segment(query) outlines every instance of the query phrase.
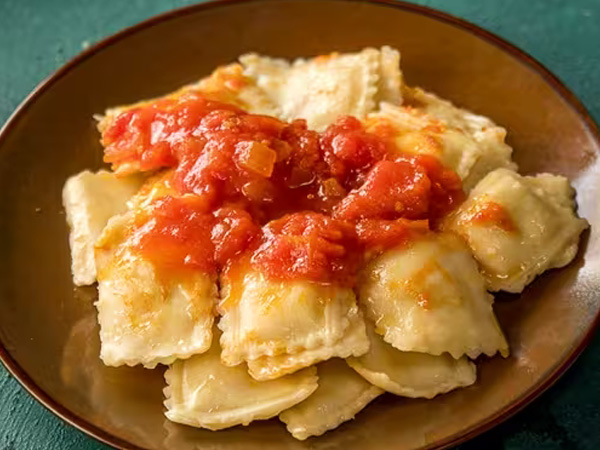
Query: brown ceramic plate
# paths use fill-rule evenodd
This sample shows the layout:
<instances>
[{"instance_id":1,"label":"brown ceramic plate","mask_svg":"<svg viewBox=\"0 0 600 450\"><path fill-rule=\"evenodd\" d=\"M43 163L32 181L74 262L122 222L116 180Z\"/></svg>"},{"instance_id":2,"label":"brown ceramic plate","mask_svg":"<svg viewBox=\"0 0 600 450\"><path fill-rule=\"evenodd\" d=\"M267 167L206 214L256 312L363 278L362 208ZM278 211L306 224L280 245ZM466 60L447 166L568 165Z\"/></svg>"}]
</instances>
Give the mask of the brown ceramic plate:
<instances>
[{"instance_id":1,"label":"brown ceramic plate","mask_svg":"<svg viewBox=\"0 0 600 450\"><path fill-rule=\"evenodd\" d=\"M554 76L527 55L498 38L470 24L425 8L390 2L323 0L293 1L257 0L253 1L206 3L157 17L107 39L69 63L34 91L0 132L0 356L6 366L39 401L67 421L95 437L117 447L152 449L321 449L337 447L366 450L444 447L468 439L510 416L551 385L583 349L596 325L600 306L600 209L600 173L597 158L600 147L598 131L579 102ZM542 276L519 297L499 298L495 309L511 344L512 357L481 360L477 385L430 400L411 400L385 396L372 403L356 420L304 444L292 439L277 420L271 420L216 433L170 424L162 416L162 371L103 367L98 357L98 330L94 310L95 288L76 289L71 284L66 224L61 205L61 187L68 176L84 169L101 167L102 153L92 116L110 106L155 96L197 79L246 51L258 51L268 55L292 57L358 49L388 44L401 49L406 80L430 89L507 127L522 173L547 171L569 176L577 188L580 213L593 224L573 265Z\"/></svg>"}]
</instances>

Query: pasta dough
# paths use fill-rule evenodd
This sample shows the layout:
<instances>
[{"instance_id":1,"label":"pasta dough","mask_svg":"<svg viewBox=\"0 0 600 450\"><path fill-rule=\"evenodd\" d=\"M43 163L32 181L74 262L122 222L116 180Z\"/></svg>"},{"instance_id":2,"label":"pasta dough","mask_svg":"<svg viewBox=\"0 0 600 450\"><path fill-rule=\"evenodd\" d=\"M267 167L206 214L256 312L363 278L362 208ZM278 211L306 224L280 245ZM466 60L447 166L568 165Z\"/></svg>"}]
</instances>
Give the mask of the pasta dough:
<instances>
[{"instance_id":1,"label":"pasta dough","mask_svg":"<svg viewBox=\"0 0 600 450\"><path fill-rule=\"evenodd\" d=\"M588 226L585 220L577 218L574 212L573 191L566 178L543 173L535 177L525 177L505 169L498 169L485 177L470 194L467 200L446 221L444 228L458 234L466 240L480 265L489 289L495 291L521 292L536 276L548 269L565 266L575 257L581 232Z\"/></svg>"},{"instance_id":2,"label":"pasta dough","mask_svg":"<svg viewBox=\"0 0 600 450\"><path fill-rule=\"evenodd\" d=\"M382 129L388 133L390 126L394 132L394 141L399 151L414 154L427 154L437 157L447 166L453 169L463 181L463 187L467 192L490 171L500 167L516 169L516 165L511 160L512 149L503 141L507 132L487 118L473 114L433 95L416 88L409 91L412 97L409 99L418 106L397 106L385 103L381 104L381 111L369 114L366 122L367 130L377 133Z\"/></svg>"},{"instance_id":3,"label":"pasta dough","mask_svg":"<svg viewBox=\"0 0 600 450\"><path fill-rule=\"evenodd\" d=\"M345 357L354 354L359 354L366 351L367 344L364 338L364 331L362 327L362 321L358 321L353 318L350 323L349 328L342 338L338 343L328 346L320 346L314 349L304 349L290 353L278 355L266 355L247 362L250 374L257 379L270 379L288 373L295 371L299 367L304 367L319 361L325 360L333 356Z\"/></svg>"},{"instance_id":4,"label":"pasta dough","mask_svg":"<svg viewBox=\"0 0 600 450\"><path fill-rule=\"evenodd\" d=\"M359 357L352 357L347 360L348 364L369 382L387 391L400 396L432 398L439 394L445 393L457 388L472 385L476 380L476 366L465 357L455 359L447 353L437 356L424 353L399 351L384 341L382 337L376 334L372 325L366 324L370 342L369 352Z\"/></svg>"},{"instance_id":5,"label":"pasta dough","mask_svg":"<svg viewBox=\"0 0 600 450\"><path fill-rule=\"evenodd\" d=\"M73 283L78 286L93 284L96 280L96 268L94 260L94 244L110 218L127 210L127 202L138 190L142 182L141 178L133 177L118 178L113 174L102 170L95 173L86 170L68 179L63 189L63 204L65 208L67 221L70 228L69 241L71 250Z\"/></svg>"},{"instance_id":6,"label":"pasta dough","mask_svg":"<svg viewBox=\"0 0 600 450\"><path fill-rule=\"evenodd\" d=\"M317 390L307 399L279 415L280 420L286 423L288 431L297 439L303 440L311 436L319 436L328 431L351 419L370 402L384 391L372 385L356 373L341 359L333 358L317 366L319 380Z\"/></svg>"},{"instance_id":7,"label":"pasta dough","mask_svg":"<svg viewBox=\"0 0 600 450\"><path fill-rule=\"evenodd\" d=\"M380 51L370 48L357 53L341 54L336 53L307 60L300 59L291 64L284 60L263 57L256 54L243 55L240 60L245 69L245 74L256 81L257 85L263 89L280 109L281 118L288 120L299 118L306 119L309 128L321 131L342 115L351 115L361 118L374 109L379 101L402 103L401 90L402 77L399 66L400 59L398 51L385 47Z\"/></svg>"},{"instance_id":8,"label":"pasta dough","mask_svg":"<svg viewBox=\"0 0 600 450\"><path fill-rule=\"evenodd\" d=\"M98 268L99 298L96 304L100 326L101 348L101 357L105 364L111 366L143 364L146 368L153 368L159 363L166 364L208 350L212 340L213 306L216 301L217 291L214 277L199 271L166 281L159 277L153 265L131 250L127 240L133 216L132 212L112 218L96 244L96 263Z\"/></svg>"},{"instance_id":9,"label":"pasta dough","mask_svg":"<svg viewBox=\"0 0 600 450\"><path fill-rule=\"evenodd\" d=\"M400 67L400 52L388 46L383 46L379 52L379 80L376 98L376 103L385 102L393 104L402 104L402 99L403 76Z\"/></svg>"},{"instance_id":10,"label":"pasta dough","mask_svg":"<svg viewBox=\"0 0 600 450\"><path fill-rule=\"evenodd\" d=\"M252 79L243 75L243 67L239 64L236 63L217 68L210 76L203 79L196 84L190 86L190 88L199 90L204 93L214 96L218 100L235 104L250 113L255 114L278 116L279 112L278 106L272 102L265 91L254 83Z\"/></svg>"},{"instance_id":11,"label":"pasta dough","mask_svg":"<svg viewBox=\"0 0 600 450\"><path fill-rule=\"evenodd\" d=\"M259 382L250 377L245 366L227 367L220 362L218 339L215 339L209 352L202 355L198 355L184 361L176 361L165 374L167 385L164 391L165 395L166 416L170 420L192 426L217 430L241 424L247 425L254 420L267 419L304 400L317 389L316 368L308 368L290 375L269 381Z\"/></svg>"},{"instance_id":12,"label":"pasta dough","mask_svg":"<svg viewBox=\"0 0 600 450\"><path fill-rule=\"evenodd\" d=\"M377 333L382 334L386 342L405 352L417 352L438 355L448 351L455 359L465 355L474 358L483 353L490 356L498 351L505 357L508 353L508 346L493 312L491 295L486 292L482 276L478 273L477 265L465 244L452 235L437 234L428 236L405 247L385 252L370 263L363 273L359 288L359 299L367 317L375 323Z\"/></svg>"},{"instance_id":13,"label":"pasta dough","mask_svg":"<svg viewBox=\"0 0 600 450\"><path fill-rule=\"evenodd\" d=\"M221 344L223 349L221 357L225 365L237 365L247 360L250 374L258 380L272 379L329 358L363 354L369 348L362 316L356 304L354 293L351 289L332 285L327 286L306 281L280 282L269 280L258 272L240 270L238 274L222 278L222 302L219 308L222 316L218 326L222 331Z\"/></svg>"}]
</instances>

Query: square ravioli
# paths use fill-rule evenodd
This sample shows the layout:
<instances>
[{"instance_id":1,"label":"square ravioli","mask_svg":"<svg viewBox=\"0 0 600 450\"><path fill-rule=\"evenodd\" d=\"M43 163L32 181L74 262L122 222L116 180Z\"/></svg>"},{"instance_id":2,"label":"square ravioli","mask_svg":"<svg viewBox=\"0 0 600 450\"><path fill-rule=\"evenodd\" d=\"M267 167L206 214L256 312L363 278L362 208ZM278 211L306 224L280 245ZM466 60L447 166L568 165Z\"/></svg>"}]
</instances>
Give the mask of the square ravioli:
<instances>
[{"instance_id":1,"label":"square ravioli","mask_svg":"<svg viewBox=\"0 0 600 450\"><path fill-rule=\"evenodd\" d=\"M483 353L489 356L499 352L504 356L508 356L508 345L495 317L492 306L493 298L485 290L484 281L468 248L460 239L450 234L432 234L400 247L384 252L369 263L362 273L359 285L359 300L367 318L375 323L376 332L383 335L385 341L402 351L440 355L447 352L457 359L465 355L474 358Z\"/></svg>"},{"instance_id":2,"label":"square ravioli","mask_svg":"<svg viewBox=\"0 0 600 450\"><path fill-rule=\"evenodd\" d=\"M64 186L62 196L68 225L70 229L69 242L71 250L73 283L78 286L93 284L96 280L96 268L94 260L94 244L111 217L126 211L128 201L138 190L142 183L142 179L137 177L118 177L114 174L102 170L95 173L86 170L69 178Z\"/></svg>"},{"instance_id":3,"label":"square ravioli","mask_svg":"<svg viewBox=\"0 0 600 450\"><path fill-rule=\"evenodd\" d=\"M285 60L265 57L255 54L244 55L239 59L245 69L244 73L255 81L279 107L281 118L288 120L301 118L306 120L310 129L323 130L340 116L351 115L362 118L369 112L374 110L381 100L400 104L402 100L401 92L402 76L400 69L400 54L389 47L384 47L380 50L369 48L357 53L339 54L335 53L308 60L299 59L291 63Z\"/></svg>"},{"instance_id":4,"label":"square ravioli","mask_svg":"<svg viewBox=\"0 0 600 450\"><path fill-rule=\"evenodd\" d=\"M222 364L219 356L220 350L218 339L215 338L211 348L206 354L193 356L189 359L177 361L165 372L167 386L164 390L165 396L166 415L171 421L212 430L217 430L238 425L246 425L255 420L268 419L304 400L317 389L317 370L312 367L275 380L258 382L249 375L244 365L229 367Z\"/></svg>"},{"instance_id":5,"label":"square ravioli","mask_svg":"<svg viewBox=\"0 0 600 450\"><path fill-rule=\"evenodd\" d=\"M334 358L317 365L318 383L318 389L304 401L281 413L278 418L286 424L288 430L296 439L304 440L312 436L319 436L328 431L351 419L375 398L383 393L382 389L372 385L355 372L342 360L338 358Z\"/></svg>"},{"instance_id":6,"label":"square ravioli","mask_svg":"<svg viewBox=\"0 0 600 450\"><path fill-rule=\"evenodd\" d=\"M168 142L172 143L164 129L173 124L164 117L156 116L147 135L143 137L137 136L133 130L143 128L138 121L131 122L126 113L144 110L146 114L150 111L155 112L160 110L167 111L187 103L192 104L200 98L210 101L234 106L252 114L279 116L280 110L263 89L257 86L253 80L243 74L243 67L239 64L231 64L216 69L211 75L191 84L182 87L176 91L159 98L141 101L133 104L119 106L108 109L103 115L96 115L97 127L102 136L101 142L105 148L105 161L111 163L112 170L119 175L125 175L141 172L151 172L158 167L146 168L139 159L131 156L139 151L146 144L162 146ZM127 136L126 142L121 142L121 146L111 149L114 130ZM125 147L127 156L123 158L119 157ZM198 114L187 115L188 119ZM125 126L123 120L130 122ZM164 152L164 148L157 153Z\"/></svg>"},{"instance_id":7,"label":"square ravioli","mask_svg":"<svg viewBox=\"0 0 600 450\"><path fill-rule=\"evenodd\" d=\"M499 168L485 177L471 192L467 200L446 219L442 227L461 236L467 242L479 264L489 289L493 291L521 292L536 276L549 269L565 266L576 256L580 233L589 226L586 221L577 217L574 211L574 192L566 178L543 173L534 177L522 176L515 172Z\"/></svg>"},{"instance_id":8,"label":"square ravioli","mask_svg":"<svg viewBox=\"0 0 600 450\"><path fill-rule=\"evenodd\" d=\"M472 385L476 380L476 367L466 356L456 359L447 353L439 355L431 355L426 353L406 352L398 350L383 340L382 336L376 334L373 324L367 321L367 331L370 341L369 351L363 356L347 358L347 363L362 376L372 384L384 390L400 396L415 398L431 398L458 388Z\"/></svg>"},{"instance_id":9,"label":"square ravioli","mask_svg":"<svg viewBox=\"0 0 600 450\"><path fill-rule=\"evenodd\" d=\"M133 250L128 239L134 215L132 211L112 218L96 244L96 262L98 269L98 286L99 296L97 304L101 343L101 357L106 365L113 366L142 364L146 368L154 368L158 363L169 364L178 359L182 359L207 351L211 344L214 315L213 310L217 298L216 277L199 271L164 280L153 264Z\"/></svg>"},{"instance_id":10,"label":"square ravioli","mask_svg":"<svg viewBox=\"0 0 600 450\"><path fill-rule=\"evenodd\" d=\"M411 154L427 154L440 159L442 163L456 172L463 181L463 188L467 193L482 178L489 172L500 167L516 169L516 165L511 160L512 149L504 141L507 132L487 118L456 107L452 104L420 89L406 89L411 95L406 99L412 104L400 106L383 103L380 111L369 114L365 122L368 130L377 134L391 135L398 151Z\"/></svg>"},{"instance_id":11,"label":"square ravioli","mask_svg":"<svg viewBox=\"0 0 600 450\"><path fill-rule=\"evenodd\" d=\"M222 299L219 309L222 316L218 326L223 332L221 343L223 349L221 357L225 364L233 366L247 361L250 374L258 380L272 379L333 357L346 357L365 353L369 346L362 316L357 306L353 289L332 285L323 285L307 281L273 281L253 270L237 270L235 275L230 274L222 278Z\"/></svg>"}]
</instances>

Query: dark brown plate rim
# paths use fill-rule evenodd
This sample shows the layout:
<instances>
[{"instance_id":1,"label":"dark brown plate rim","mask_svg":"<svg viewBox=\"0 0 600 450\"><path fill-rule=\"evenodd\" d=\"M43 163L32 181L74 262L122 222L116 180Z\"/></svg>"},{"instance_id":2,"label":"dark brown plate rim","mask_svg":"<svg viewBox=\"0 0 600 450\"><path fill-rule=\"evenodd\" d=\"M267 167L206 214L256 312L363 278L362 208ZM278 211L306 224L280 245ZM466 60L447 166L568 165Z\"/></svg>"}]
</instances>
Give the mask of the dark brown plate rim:
<instances>
[{"instance_id":1,"label":"dark brown plate rim","mask_svg":"<svg viewBox=\"0 0 600 450\"><path fill-rule=\"evenodd\" d=\"M514 45L494 34L461 18L428 7L395 0L334 0L341 2L370 3L417 13L460 28L498 47L524 63L543 78L578 114L595 140L600 144L600 131L581 101L564 85L562 81L536 59ZM24 99L0 130L0 148L13 128L36 100L55 83L78 65L103 49L133 34L162 22L199 11L238 3L242 0L209 0L202 3L172 10L152 17L120 31L100 41L75 57L37 85L35 89ZM577 344L569 355L550 373L543 379L541 379L520 398L477 424L439 441L426 446L421 450L449 448L479 435L506 420L518 412L553 385L558 379L574 362L591 340L594 333L600 324L600 313L598 313L585 335ZM42 390L11 356L0 340L0 360L12 376L41 404L64 421L97 440L118 449L146 450L106 432L98 427L78 416ZM243 0L247 2L260 0Z\"/></svg>"}]
</instances>

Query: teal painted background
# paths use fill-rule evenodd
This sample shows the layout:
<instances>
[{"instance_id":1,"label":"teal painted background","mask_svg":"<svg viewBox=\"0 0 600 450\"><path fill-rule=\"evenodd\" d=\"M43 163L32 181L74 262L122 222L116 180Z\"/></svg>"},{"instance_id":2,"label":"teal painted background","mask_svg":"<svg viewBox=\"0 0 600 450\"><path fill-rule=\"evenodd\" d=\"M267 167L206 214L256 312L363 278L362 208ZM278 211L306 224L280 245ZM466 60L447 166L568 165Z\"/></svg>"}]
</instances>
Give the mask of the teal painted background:
<instances>
[{"instance_id":1,"label":"teal painted background","mask_svg":"<svg viewBox=\"0 0 600 450\"><path fill-rule=\"evenodd\" d=\"M90 44L125 27L158 13L195 2L184 0L0 0L0 123L4 122L22 99L44 78ZM443 10L471 21L507 39L531 54L553 71L582 99L596 121L600 121L600 0L422 0L414 2ZM461 450L557 450L562 449L593 450L600 449L600 333L576 363L557 384L525 410L502 425L462 446ZM107 448L65 424L37 403L0 366L0 450L90 450Z\"/></svg>"}]
</instances>

